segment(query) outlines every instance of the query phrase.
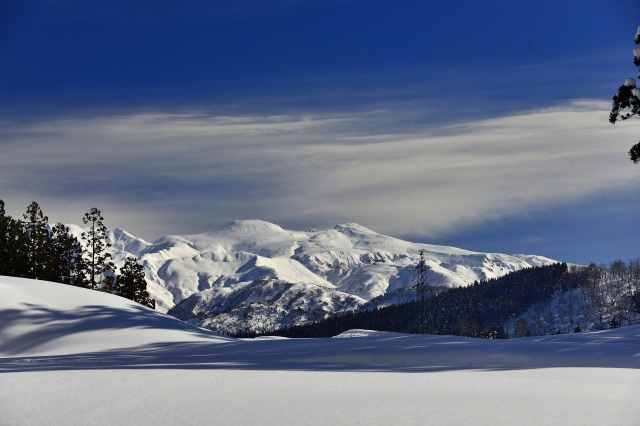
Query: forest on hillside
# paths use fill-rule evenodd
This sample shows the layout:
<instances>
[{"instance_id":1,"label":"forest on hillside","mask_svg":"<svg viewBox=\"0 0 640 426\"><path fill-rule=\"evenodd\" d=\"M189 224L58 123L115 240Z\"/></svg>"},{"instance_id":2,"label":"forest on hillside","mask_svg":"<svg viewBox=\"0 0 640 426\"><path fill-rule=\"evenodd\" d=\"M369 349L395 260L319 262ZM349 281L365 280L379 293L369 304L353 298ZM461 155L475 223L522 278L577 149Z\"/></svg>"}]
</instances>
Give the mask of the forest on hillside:
<instances>
[{"instance_id":1,"label":"forest on hillside","mask_svg":"<svg viewBox=\"0 0 640 426\"><path fill-rule=\"evenodd\" d=\"M438 293L434 292L423 303L417 300L395 305L344 312L316 322L261 333L239 332L238 337L254 337L262 335L270 335L294 338L301 337L331 337L351 329L366 329L407 333L442 334L489 338L502 338L575 332L590 329L602 329L631 324L640 321L640 260L636 259L627 263L618 260L607 266L591 264L587 266L572 266L562 263L519 270L499 278L481 281L467 287L452 288Z\"/></svg>"}]
</instances>

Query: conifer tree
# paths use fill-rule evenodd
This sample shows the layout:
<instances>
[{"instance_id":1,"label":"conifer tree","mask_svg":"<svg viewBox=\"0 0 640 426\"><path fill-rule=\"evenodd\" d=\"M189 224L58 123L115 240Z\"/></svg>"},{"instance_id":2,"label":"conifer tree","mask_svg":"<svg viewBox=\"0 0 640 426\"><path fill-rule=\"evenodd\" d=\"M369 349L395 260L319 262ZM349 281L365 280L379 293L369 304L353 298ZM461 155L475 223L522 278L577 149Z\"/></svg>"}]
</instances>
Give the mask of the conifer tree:
<instances>
[{"instance_id":1,"label":"conifer tree","mask_svg":"<svg viewBox=\"0 0 640 426\"><path fill-rule=\"evenodd\" d=\"M53 260L51 241L48 228L48 218L43 213L37 202L33 201L28 207L26 212L23 216L25 221L23 223L24 231L28 238L27 250L26 251L28 268L27 277L35 279L49 279L48 270Z\"/></svg>"},{"instance_id":2,"label":"conifer tree","mask_svg":"<svg viewBox=\"0 0 640 426\"><path fill-rule=\"evenodd\" d=\"M52 272L55 277L54 281L81 287L87 287L87 281L84 273L83 254L83 250L82 246L75 236L70 233L70 229L66 226L62 224L58 224L52 228L51 237L54 256L57 260L52 268Z\"/></svg>"},{"instance_id":3,"label":"conifer tree","mask_svg":"<svg viewBox=\"0 0 640 426\"><path fill-rule=\"evenodd\" d=\"M118 294L133 301L152 308L153 310L155 307L155 300L150 298L149 294L146 289L147 285L145 278L145 274L143 270L143 266L139 263L135 257L127 257L124 264L120 270L120 274L117 278L117 282Z\"/></svg>"},{"instance_id":4,"label":"conifer tree","mask_svg":"<svg viewBox=\"0 0 640 426\"><path fill-rule=\"evenodd\" d=\"M83 216L83 223L89 226L87 230L80 235L84 243L87 251L84 264L85 270L88 280L88 287L92 289L105 289L105 276L111 276L115 268L114 264L109 260L113 257L106 251L111 245L105 241L107 228L103 223L104 218L101 215L101 211L94 207L87 213Z\"/></svg>"},{"instance_id":5,"label":"conifer tree","mask_svg":"<svg viewBox=\"0 0 640 426\"><path fill-rule=\"evenodd\" d=\"M29 241L28 237L24 231L24 226L22 221L8 217L3 241L2 256L2 261L3 275L18 277L29 277L29 272L28 251Z\"/></svg>"},{"instance_id":6,"label":"conifer tree","mask_svg":"<svg viewBox=\"0 0 640 426\"><path fill-rule=\"evenodd\" d=\"M8 242L8 230L11 217L6 215L5 208L4 209L5 204L3 200L0 200L0 275L5 275L8 268L7 262L8 260L8 254L7 250Z\"/></svg>"},{"instance_id":7,"label":"conifer tree","mask_svg":"<svg viewBox=\"0 0 640 426\"><path fill-rule=\"evenodd\" d=\"M626 120L632 117L640 114L640 88L636 87L636 82L634 78L627 78L624 84L620 86L617 92L613 97L612 109L610 115L609 120L613 125L619 120ZM636 164L640 162L640 142L631 148L629 152L630 159ZM633 49L634 55L634 65L640 68L640 47ZM636 33L634 41L636 45L640 45L640 26ZM640 78L640 71L637 76Z\"/></svg>"}]
</instances>

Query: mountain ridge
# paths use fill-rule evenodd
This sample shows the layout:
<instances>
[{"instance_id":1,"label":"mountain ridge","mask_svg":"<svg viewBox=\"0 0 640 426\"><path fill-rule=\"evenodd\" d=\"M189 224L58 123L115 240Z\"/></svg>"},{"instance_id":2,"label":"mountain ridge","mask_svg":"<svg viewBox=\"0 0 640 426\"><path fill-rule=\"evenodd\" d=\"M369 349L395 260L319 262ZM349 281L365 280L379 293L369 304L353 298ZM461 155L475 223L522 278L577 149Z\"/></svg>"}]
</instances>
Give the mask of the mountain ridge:
<instances>
[{"instance_id":1,"label":"mountain ridge","mask_svg":"<svg viewBox=\"0 0 640 426\"><path fill-rule=\"evenodd\" d=\"M554 263L551 259L535 255L512 255L476 252L453 247L412 242L381 234L356 223L337 224L333 228L302 231L288 230L267 221L252 219L235 221L213 231L191 235L166 235L150 243L119 228L108 230L107 237L117 267L129 256L136 256L144 267L149 293L156 299L158 311L176 313L196 325L217 329L215 317L226 314L225 324L239 326L249 316L255 316L274 326L322 318L340 311L355 309L380 296L414 286L415 267L423 252L428 271L427 277L430 285L449 287L465 286L479 280L495 278L520 269ZM83 228L71 226L73 234L80 234ZM276 320L267 317L276 314Z\"/></svg>"}]
</instances>

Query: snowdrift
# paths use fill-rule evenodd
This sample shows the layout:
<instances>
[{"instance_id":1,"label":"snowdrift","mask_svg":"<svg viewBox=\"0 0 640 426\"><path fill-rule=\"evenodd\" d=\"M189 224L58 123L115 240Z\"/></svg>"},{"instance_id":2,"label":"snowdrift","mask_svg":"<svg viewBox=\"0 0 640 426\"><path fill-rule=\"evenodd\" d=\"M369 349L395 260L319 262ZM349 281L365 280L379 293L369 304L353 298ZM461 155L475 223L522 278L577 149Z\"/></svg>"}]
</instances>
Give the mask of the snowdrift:
<instances>
[{"instance_id":1,"label":"snowdrift","mask_svg":"<svg viewBox=\"0 0 640 426\"><path fill-rule=\"evenodd\" d=\"M51 355L90 352L126 348L154 343L205 342L210 343L223 342L229 339L212 332L188 325L172 317L159 313L123 298L86 289L55 283L8 277L0 277L0 356Z\"/></svg>"}]
</instances>

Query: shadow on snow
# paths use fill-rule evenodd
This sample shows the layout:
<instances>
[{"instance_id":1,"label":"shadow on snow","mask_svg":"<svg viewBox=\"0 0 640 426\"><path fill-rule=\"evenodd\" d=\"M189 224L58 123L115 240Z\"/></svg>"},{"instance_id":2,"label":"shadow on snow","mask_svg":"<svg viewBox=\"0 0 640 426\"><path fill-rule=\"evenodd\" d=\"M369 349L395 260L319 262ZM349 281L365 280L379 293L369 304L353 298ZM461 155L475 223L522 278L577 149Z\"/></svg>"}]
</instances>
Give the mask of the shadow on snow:
<instances>
[{"instance_id":1,"label":"shadow on snow","mask_svg":"<svg viewBox=\"0 0 640 426\"><path fill-rule=\"evenodd\" d=\"M223 337L183 323L142 307L123 310L101 306L88 306L73 312L61 312L37 305L31 305L28 310L0 310L0 323L4 329L27 324L39 328L0 343L0 352L16 355L50 344L61 338L80 333L104 330L177 330L202 339L202 341L154 343L131 348L54 356L19 356L0 358L0 373L40 371L126 369L245 370L342 371L424 372L458 370L503 370L562 367L640 368L640 326L632 326L622 334L611 332L504 340L472 339L452 336L414 335L387 333L375 333L359 337L316 339L272 339L238 340Z\"/></svg>"}]
</instances>

